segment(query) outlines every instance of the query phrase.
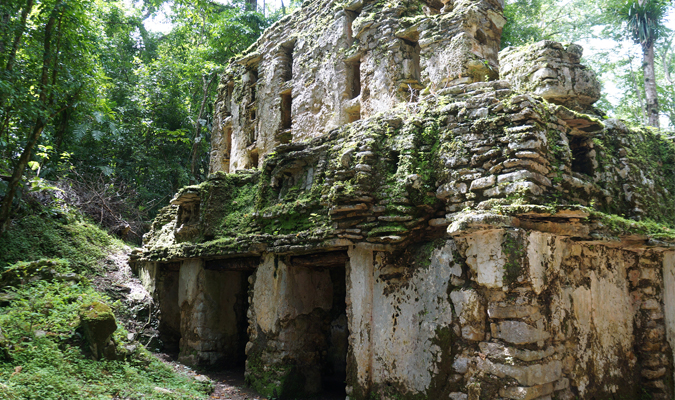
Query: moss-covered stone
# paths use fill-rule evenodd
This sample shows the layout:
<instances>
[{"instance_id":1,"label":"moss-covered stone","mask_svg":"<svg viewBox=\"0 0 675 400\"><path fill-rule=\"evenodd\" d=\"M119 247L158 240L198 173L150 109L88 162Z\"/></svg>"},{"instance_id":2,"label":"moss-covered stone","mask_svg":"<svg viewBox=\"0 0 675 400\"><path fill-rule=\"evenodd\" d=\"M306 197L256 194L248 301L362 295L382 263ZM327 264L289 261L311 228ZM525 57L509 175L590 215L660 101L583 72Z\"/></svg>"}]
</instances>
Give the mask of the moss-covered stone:
<instances>
[{"instance_id":1,"label":"moss-covered stone","mask_svg":"<svg viewBox=\"0 0 675 400\"><path fill-rule=\"evenodd\" d=\"M96 359L103 357L110 359L116 359L116 346L112 339L112 335L117 328L116 320L111 308L106 304L99 302L93 302L91 303L82 305L79 315L82 329L92 355Z\"/></svg>"}]
</instances>

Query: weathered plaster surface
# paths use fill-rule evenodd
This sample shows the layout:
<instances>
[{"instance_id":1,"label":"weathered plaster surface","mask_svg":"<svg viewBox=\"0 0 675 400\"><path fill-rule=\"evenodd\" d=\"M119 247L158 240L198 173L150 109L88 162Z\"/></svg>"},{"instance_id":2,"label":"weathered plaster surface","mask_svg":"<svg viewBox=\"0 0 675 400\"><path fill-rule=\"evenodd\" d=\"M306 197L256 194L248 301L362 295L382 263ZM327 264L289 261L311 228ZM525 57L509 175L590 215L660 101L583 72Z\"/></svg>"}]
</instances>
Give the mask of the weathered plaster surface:
<instances>
[{"instance_id":1,"label":"weathered plaster surface","mask_svg":"<svg viewBox=\"0 0 675 400\"><path fill-rule=\"evenodd\" d=\"M399 290L391 291L390 285L398 285L386 278L387 268L385 254L378 253L375 266L376 271L373 292L372 352L374 357L372 378L374 384L395 384L417 393L424 393L428 390L432 380L439 372L438 364L442 361L443 350L436 341L441 330L450 331L453 318L452 305L449 300L447 292L451 273L451 263L453 256L454 243L449 242L441 248L433 250L427 267L412 267L412 276L406 280Z\"/></svg>"},{"instance_id":2,"label":"weathered plaster surface","mask_svg":"<svg viewBox=\"0 0 675 400\"><path fill-rule=\"evenodd\" d=\"M274 254L266 254L260 266L257 270L253 298L253 305L256 317L256 322L265 334L278 334L282 323L296 318L300 315L309 314L317 308L326 310L330 310L332 303L332 286L328 270L316 271L300 267L289 268L283 261L276 258Z\"/></svg>"},{"instance_id":3,"label":"weathered plaster surface","mask_svg":"<svg viewBox=\"0 0 675 400\"><path fill-rule=\"evenodd\" d=\"M475 275L476 282L490 288L501 288L503 283L504 271L506 260L502 250L502 246L504 230L492 230L494 231L481 232L474 236L470 236L465 238L467 246L466 255L467 259L466 261Z\"/></svg>"},{"instance_id":4,"label":"weathered plaster surface","mask_svg":"<svg viewBox=\"0 0 675 400\"><path fill-rule=\"evenodd\" d=\"M362 246L356 246L349 249L349 262L347 268L347 313L350 334L349 341L352 373L356 378L350 383L352 387L348 387L348 395L356 384L363 388L368 388L372 377L373 359L373 326L374 312L373 308L374 296L373 290L374 286L374 256L373 251Z\"/></svg>"}]
</instances>

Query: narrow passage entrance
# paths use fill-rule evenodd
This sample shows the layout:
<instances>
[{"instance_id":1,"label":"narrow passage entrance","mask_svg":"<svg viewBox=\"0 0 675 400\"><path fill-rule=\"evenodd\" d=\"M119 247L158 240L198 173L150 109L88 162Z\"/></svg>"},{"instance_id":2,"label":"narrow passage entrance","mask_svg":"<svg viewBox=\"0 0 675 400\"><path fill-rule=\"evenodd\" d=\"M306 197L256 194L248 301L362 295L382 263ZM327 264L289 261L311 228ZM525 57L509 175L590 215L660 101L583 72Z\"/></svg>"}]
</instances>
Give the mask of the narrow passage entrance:
<instances>
[{"instance_id":1,"label":"narrow passage entrance","mask_svg":"<svg viewBox=\"0 0 675 400\"><path fill-rule=\"evenodd\" d=\"M290 263L294 269L304 269L303 275L311 276L315 274L330 278L330 288L321 292L314 293L322 299L315 299L315 304L321 304L330 305L330 310L326 307L318 313L313 313L304 329L304 333L299 332L299 337L314 338L305 343L314 349L305 347L305 351L312 351L316 356L307 358L315 360L314 366L308 365L305 369L305 394L314 399L345 399L345 388L349 330L346 309L346 263L348 259L346 252L332 252L325 253L292 257Z\"/></svg>"}]
</instances>

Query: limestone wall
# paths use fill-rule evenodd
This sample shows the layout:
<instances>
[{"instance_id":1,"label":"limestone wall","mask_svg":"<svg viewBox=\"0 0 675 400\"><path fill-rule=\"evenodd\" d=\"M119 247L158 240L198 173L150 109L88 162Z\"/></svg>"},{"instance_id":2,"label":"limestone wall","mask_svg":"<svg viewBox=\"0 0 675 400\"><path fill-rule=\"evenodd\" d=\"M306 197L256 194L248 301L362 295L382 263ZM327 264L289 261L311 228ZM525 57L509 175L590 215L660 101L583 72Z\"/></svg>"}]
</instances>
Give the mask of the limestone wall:
<instances>
[{"instance_id":1,"label":"limestone wall","mask_svg":"<svg viewBox=\"0 0 675 400\"><path fill-rule=\"evenodd\" d=\"M427 3L415 0L385 2L358 1L350 3L309 1L299 10L270 27L257 42L232 64L221 80L216 108L215 125L212 135L210 172L224 171L228 172L262 166L266 154L279 144L293 143L317 137L339 126L386 111L398 104L416 100L421 89L437 90L453 84L481 81L497 77L500 34L504 22L501 3L493 0Z\"/></svg>"},{"instance_id":2,"label":"limestone wall","mask_svg":"<svg viewBox=\"0 0 675 400\"><path fill-rule=\"evenodd\" d=\"M518 229L479 230L450 240L427 243L412 252L410 258L363 250L351 252L350 327L350 342L354 372L350 377L348 392L352 398L418 398L486 399L607 398L614 396L637 398L645 391L657 398L671 398L672 350L665 337L664 311L670 306L660 293L667 283L661 280L660 265L669 268L672 252L663 253L637 248L619 249L596 243L579 243L560 236Z\"/></svg>"},{"instance_id":3,"label":"limestone wall","mask_svg":"<svg viewBox=\"0 0 675 400\"><path fill-rule=\"evenodd\" d=\"M247 380L260 391L271 396L293 396L320 392L331 343L331 328L341 317L347 320L349 352L344 359L347 365L346 391L350 399L380 398L385 399L440 398L461 399L587 399L620 396L636 398L648 392L656 399L670 399L673 392L673 320L672 299L675 252L667 249L598 241L577 241L566 236L515 227L496 226L487 218L467 230L392 252L368 245L351 247L345 263L332 256L301 256L303 263L292 257L266 254L248 282L248 307ZM229 288L237 279L217 277L197 260L181 263L178 302L181 306L181 353L186 361L196 363L231 357L233 352L223 345L230 326L237 325L224 310L242 286ZM345 291L337 295L335 274L330 269L343 262L339 273L346 275ZM343 296L347 313L343 317L331 316L337 296Z\"/></svg>"},{"instance_id":4,"label":"limestone wall","mask_svg":"<svg viewBox=\"0 0 675 400\"><path fill-rule=\"evenodd\" d=\"M505 81L476 82L480 76L493 78L502 5L462 1L442 3L312 3L276 24L227 72L219 90L218 119L211 162L214 173L206 182L182 189L158 216L132 261L160 304L162 340L178 343L183 360L194 363L213 363L245 356L247 381L266 396L282 398L318 394L331 380L344 382L348 399L595 399L648 396L663 400L673 398L675 323L675 202L675 144L658 133L606 118L591 106L597 97L594 75L579 64L580 48L545 42L502 53ZM286 34L309 20L320 21L310 36Z\"/></svg>"}]
</instances>

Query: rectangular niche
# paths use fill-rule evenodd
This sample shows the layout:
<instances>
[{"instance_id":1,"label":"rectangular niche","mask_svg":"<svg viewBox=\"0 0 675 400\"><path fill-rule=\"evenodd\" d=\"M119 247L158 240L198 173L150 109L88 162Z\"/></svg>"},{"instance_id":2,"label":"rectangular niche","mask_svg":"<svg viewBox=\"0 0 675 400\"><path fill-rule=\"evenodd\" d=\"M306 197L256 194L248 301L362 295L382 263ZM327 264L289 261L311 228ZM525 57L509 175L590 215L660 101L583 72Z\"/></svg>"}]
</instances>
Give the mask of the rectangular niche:
<instances>
[{"instance_id":1,"label":"rectangular niche","mask_svg":"<svg viewBox=\"0 0 675 400\"><path fill-rule=\"evenodd\" d=\"M249 145L255 142L257 138L257 93L258 71L258 66L256 65L247 70L245 78L248 89L248 104L245 106L247 123L244 129L247 139L247 144Z\"/></svg>"},{"instance_id":2,"label":"rectangular niche","mask_svg":"<svg viewBox=\"0 0 675 400\"><path fill-rule=\"evenodd\" d=\"M221 170L225 172L229 172L229 166L232 149L232 134L233 130L231 122L229 123L224 126L223 133L224 145L222 149L223 152L222 157L222 163Z\"/></svg>"},{"instance_id":3,"label":"rectangular niche","mask_svg":"<svg viewBox=\"0 0 675 400\"><path fill-rule=\"evenodd\" d=\"M293 80L293 54L295 45L295 41L281 45L281 55L280 53L283 75L283 81L286 82Z\"/></svg>"},{"instance_id":4,"label":"rectangular niche","mask_svg":"<svg viewBox=\"0 0 675 400\"><path fill-rule=\"evenodd\" d=\"M402 43L402 49L404 57L402 64L402 70L401 72L403 77L402 84L402 89L407 92L407 102L418 102L419 90L423 88L421 83L420 47L417 40L413 40L401 39Z\"/></svg>"},{"instance_id":5,"label":"rectangular niche","mask_svg":"<svg viewBox=\"0 0 675 400\"><path fill-rule=\"evenodd\" d=\"M359 96L361 92L361 65L360 60L358 60L347 63L348 68L347 70L348 88L347 93L349 99L353 99Z\"/></svg>"},{"instance_id":6,"label":"rectangular niche","mask_svg":"<svg viewBox=\"0 0 675 400\"><path fill-rule=\"evenodd\" d=\"M281 93L281 129L284 130L291 129L292 125L292 93Z\"/></svg>"}]
</instances>

